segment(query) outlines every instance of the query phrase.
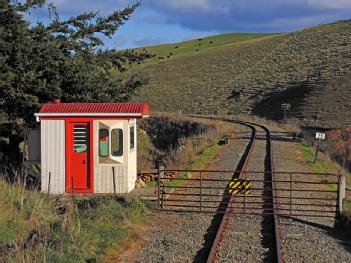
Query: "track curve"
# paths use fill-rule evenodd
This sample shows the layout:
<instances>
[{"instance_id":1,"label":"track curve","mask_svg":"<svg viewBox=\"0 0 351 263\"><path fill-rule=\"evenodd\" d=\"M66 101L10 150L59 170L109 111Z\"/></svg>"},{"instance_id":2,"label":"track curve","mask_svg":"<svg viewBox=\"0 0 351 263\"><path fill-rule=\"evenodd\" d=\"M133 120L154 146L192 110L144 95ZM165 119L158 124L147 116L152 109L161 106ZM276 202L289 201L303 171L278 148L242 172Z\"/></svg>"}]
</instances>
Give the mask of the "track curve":
<instances>
[{"instance_id":1,"label":"track curve","mask_svg":"<svg viewBox=\"0 0 351 263\"><path fill-rule=\"evenodd\" d=\"M275 191L274 172L273 150L271 137L269 129L263 125L249 122L235 121L229 120L231 122L247 126L252 130L252 136L245 155L243 155L244 160L242 167L238 167L238 178L245 178L245 174L248 170L249 165L251 160L251 156L254 150L258 136L257 127L264 131L266 139L266 155L264 159L264 175L265 179L270 184L262 194L271 199L268 203L268 207L264 204L267 199L263 199L263 208L268 210L271 214L263 215L265 223L262 223L262 228L268 224L272 224L271 231L273 232L272 241L274 245L270 252L272 254L270 259L276 262L285 262L281 241L282 239L282 233L279 227L279 220L276 211L277 211L276 207L279 200L276 199ZM229 222L232 208L231 204L235 201L232 195L226 204L226 208L211 249L207 261L209 263L216 262L218 259L217 255L219 251L223 237ZM266 188L266 184L263 188Z\"/></svg>"}]
</instances>

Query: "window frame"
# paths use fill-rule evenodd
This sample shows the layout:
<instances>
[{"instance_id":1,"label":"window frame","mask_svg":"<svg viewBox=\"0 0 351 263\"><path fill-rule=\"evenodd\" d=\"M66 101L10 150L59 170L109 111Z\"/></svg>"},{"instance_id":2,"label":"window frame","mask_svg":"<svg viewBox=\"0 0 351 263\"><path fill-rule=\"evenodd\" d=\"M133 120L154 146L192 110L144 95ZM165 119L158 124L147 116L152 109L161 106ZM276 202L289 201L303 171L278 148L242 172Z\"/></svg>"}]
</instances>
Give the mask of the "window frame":
<instances>
[{"instance_id":1,"label":"window frame","mask_svg":"<svg viewBox=\"0 0 351 263\"><path fill-rule=\"evenodd\" d=\"M110 136L111 138L110 133L110 129L108 128L99 128L98 133L98 151L99 157L102 157L106 158L110 157ZM107 132L107 136L104 137L107 137L107 155L101 155L100 140L101 136L100 132L103 130L106 130Z\"/></svg>"},{"instance_id":2,"label":"window frame","mask_svg":"<svg viewBox=\"0 0 351 263\"><path fill-rule=\"evenodd\" d=\"M135 123L131 124L130 123L129 130L129 151L133 152L136 148L136 127ZM131 139L133 138L133 146L132 148L132 143ZM133 136L132 135L133 132Z\"/></svg>"},{"instance_id":3,"label":"window frame","mask_svg":"<svg viewBox=\"0 0 351 263\"><path fill-rule=\"evenodd\" d=\"M124 130L123 128L115 127L110 129L110 155L109 155L111 159L118 158L122 158L124 155ZM120 136L119 141L119 145L121 148L121 154L119 155L114 155L113 148L113 131L115 130L119 130L119 131L118 135Z\"/></svg>"}]
</instances>

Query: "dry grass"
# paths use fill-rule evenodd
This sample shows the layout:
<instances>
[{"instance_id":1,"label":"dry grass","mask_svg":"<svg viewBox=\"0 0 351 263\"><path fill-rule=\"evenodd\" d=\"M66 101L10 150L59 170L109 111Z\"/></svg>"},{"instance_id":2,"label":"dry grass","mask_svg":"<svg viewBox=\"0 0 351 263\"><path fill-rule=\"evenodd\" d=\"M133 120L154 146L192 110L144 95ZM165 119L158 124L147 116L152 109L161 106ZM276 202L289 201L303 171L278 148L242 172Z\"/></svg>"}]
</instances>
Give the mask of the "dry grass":
<instances>
[{"instance_id":1,"label":"dry grass","mask_svg":"<svg viewBox=\"0 0 351 263\"><path fill-rule=\"evenodd\" d=\"M145 203L135 199L117 200L111 197L87 198L83 200L51 196L32 190L26 190L22 183L9 184L0 177L0 262L84 262L90 259L98 259L104 256L106 252L124 245L127 241L134 238L134 230L138 224L143 222L144 215L149 209Z\"/></svg>"},{"instance_id":2,"label":"dry grass","mask_svg":"<svg viewBox=\"0 0 351 263\"><path fill-rule=\"evenodd\" d=\"M299 119L309 125L314 124L313 115L320 114L318 126L325 127L350 126L350 119L349 102L351 98L350 87L350 75L351 61L347 55L350 49L350 45L351 20L322 25L291 33L239 42L234 45L225 45L206 49L190 55L173 56L169 59L159 60L139 70L150 77L150 83L140 90L132 100L147 101L154 110L195 114L232 113L250 113L275 119L281 119L283 115L281 108L282 102L288 102L292 104L289 116ZM171 48L172 45L151 48L154 50Z\"/></svg>"},{"instance_id":3,"label":"dry grass","mask_svg":"<svg viewBox=\"0 0 351 263\"><path fill-rule=\"evenodd\" d=\"M206 149L211 149L207 153L213 157L220 149L217 144L219 139L225 136L230 136L233 131L233 126L225 122L221 121L205 119L204 118L190 117L175 113L169 113L157 112L152 115L157 118L166 117L172 121L181 123L185 121L201 124L207 127L211 127L203 133L199 135L195 135L181 139L181 145L178 149L174 149L167 152L165 160L165 166L168 168L174 168L181 169L190 168L197 164L197 166L204 160L200 160ZM155 165L151 162L150 153L157 154L157 149L151 144L150 139L144 134L139 140L140 149L138 159L138 165L139 171L149 171L153 169Z\"/></svg>"},{"instance_id":4,"label":"dry grass","mask_svg":"<svg viewBox=\"0 0 351 263\"><path fill-rule=\"evenodd\" d=\"M137 131L137 167L138 171L148 171L153 168L154 168L154 157L157 152L157 151L155 147L152 143L149 136L146 132L138 128Z\"/></svg>"}]
</instances>

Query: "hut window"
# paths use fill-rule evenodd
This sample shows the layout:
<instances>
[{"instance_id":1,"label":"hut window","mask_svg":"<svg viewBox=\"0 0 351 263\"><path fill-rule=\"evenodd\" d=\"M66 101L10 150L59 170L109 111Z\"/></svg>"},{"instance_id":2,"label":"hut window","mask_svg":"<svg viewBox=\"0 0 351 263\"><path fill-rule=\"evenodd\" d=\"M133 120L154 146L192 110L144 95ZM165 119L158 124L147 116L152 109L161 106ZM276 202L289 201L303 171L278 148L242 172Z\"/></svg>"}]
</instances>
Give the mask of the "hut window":
<instances>
[{"instance_id":1,"label":"hut window","mask_svg":"<svg viewBox=\"0 0 351 263\"><path fill-rule=\"evenodd\" d=\"M73 149L74 147L74 152L78 153L82 153L87 151L87 126L83 125L75 125L74 128L74 142Z\"/></svg>"},{"instance_id":2,"label":"hut window","mask_svg":"<svg viewBox=\"0 0 351 263\"><path fill-rule=\"evenodd\" d=\"M111 133L111 148L112 156L119 157L121 157L123 154L123 130L118 128L114 129L113 129Z\"/></svg>"},{"instance_id":3,"label":"hut window","mask_svg":"<svg viewBox=\"0 0 351 263\"><path fill-rule=\"evenodd\" d=\"M135 126L130 126L130 150L134 149L135 147Z\"/></svg>"},{"instance_id":4,"label":"hut window","mask_svg":"<svg viewBox=\"0 0 351 263\"><path fill-rule=\"evenodd\" d=\"M105 128L101 129L99 129L99 156L104 157L108 157L109 153L109 130Z\"/></svg>"}]
</instances>

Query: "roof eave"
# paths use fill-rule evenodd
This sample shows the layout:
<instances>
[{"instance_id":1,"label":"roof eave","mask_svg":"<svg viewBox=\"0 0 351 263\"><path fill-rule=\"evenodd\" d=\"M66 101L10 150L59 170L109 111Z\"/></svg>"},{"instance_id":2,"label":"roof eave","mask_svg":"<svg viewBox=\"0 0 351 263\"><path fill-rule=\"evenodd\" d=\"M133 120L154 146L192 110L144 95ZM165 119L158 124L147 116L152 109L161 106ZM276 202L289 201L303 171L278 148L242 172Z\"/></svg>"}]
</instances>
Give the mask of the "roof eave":
<instances>
[{"instance_id":1,"label":"roof eave","mask_svg":"<svg viewBox=\"0 0 351 263\"><path fill-rule=\"evenodd\" d=\"M141 113L34 113L35 117L89 117L87 116L92 117L143 117L143 114ZM148 117L146 114L145 117Z\"/></svg>"}]
</instances>

